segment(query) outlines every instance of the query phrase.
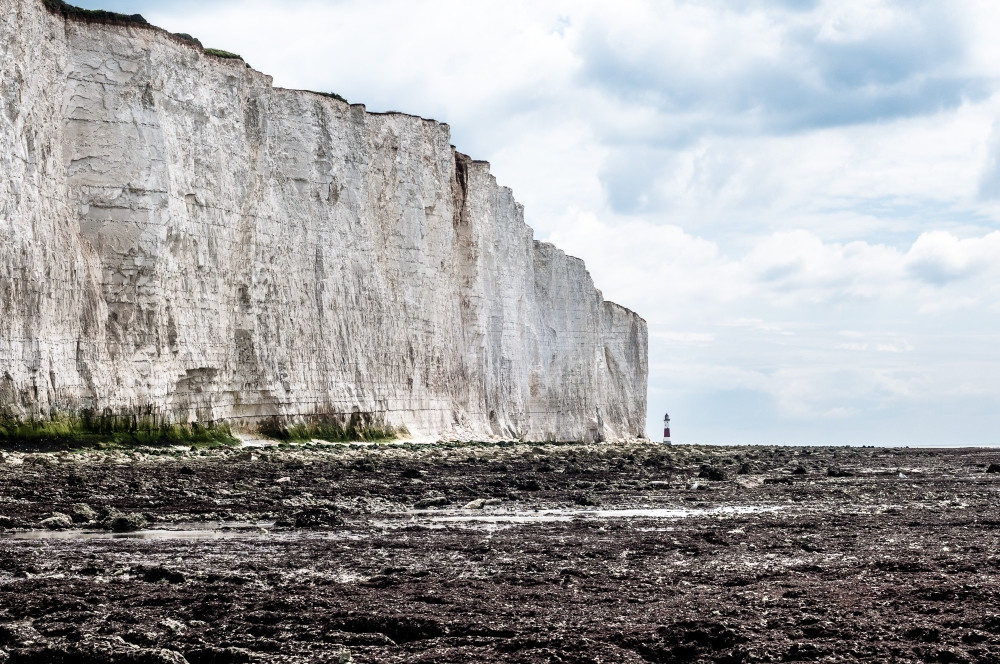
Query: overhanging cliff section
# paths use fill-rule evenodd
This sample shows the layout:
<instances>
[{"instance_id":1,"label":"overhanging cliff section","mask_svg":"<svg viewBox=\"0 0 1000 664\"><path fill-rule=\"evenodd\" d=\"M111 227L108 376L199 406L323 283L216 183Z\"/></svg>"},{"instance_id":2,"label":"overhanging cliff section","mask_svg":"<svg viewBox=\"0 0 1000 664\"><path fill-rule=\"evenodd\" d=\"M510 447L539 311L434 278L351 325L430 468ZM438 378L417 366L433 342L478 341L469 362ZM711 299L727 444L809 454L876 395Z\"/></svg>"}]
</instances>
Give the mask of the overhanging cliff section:
<instances>
[{"instance_id":1,"label":"overhanging cliff section","mask_svg":"<svg viewBox=\"0 0 1000 664\"><path fill-rule=\"evenodd\" d=\"M403 114L376 114L330 97L274 88L270 79L239 60L207 56L199 46L147 25L83 20L47 11L41 0L0 0L0 171L0 416L22 421L75 416L141 417L164 423L225 422L238 429L316 421L404 428L415 434L536 439L610 439L643 436L647 374L646 325L636 314L603 300L581 261L535 239L509 189L498 186L485 163L471 160L452 148L447 125Z\"/></svg>"}]
</instances>

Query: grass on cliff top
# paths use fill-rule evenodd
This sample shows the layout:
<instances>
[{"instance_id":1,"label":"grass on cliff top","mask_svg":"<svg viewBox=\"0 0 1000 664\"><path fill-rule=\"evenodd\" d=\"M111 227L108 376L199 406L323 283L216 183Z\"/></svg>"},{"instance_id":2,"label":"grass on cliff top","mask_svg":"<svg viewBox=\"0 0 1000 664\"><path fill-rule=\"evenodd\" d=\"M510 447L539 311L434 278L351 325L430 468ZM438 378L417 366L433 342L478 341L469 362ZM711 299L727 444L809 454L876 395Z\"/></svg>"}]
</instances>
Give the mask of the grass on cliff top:
<instances>
[{"instance_id":1,"label":"grass on cliff top","mask_svg":"<svg viewBox=\"0 0 1000 664\"><path fill-rule=\"evenodd\" d=\"M244 60L240 55L234 53L219 49L211 48L205 48L204 51L207 54L226 59L231 59Z\"/></svg>"},{"instance_id":2,"label":"grass on cliff top","mask_svg":"<svg viewBox=\"0 0 1000 664\"><path fill-rule=\"evenodd\" d=\"M127 448L141 446L167 446L182 445L201 448L210 448L237 445L240 441L234 437L227 425L203 425L198 423L181 425L160 424L141 418L115 417L65 417L49 420L22 421L11 419L0 419L0 449L23 451L34 451Z\"/></svg>"},{"instance_id":3,"label":"grass on cliff top","mask_svg":"<svg viewBox=\"0 0 1000 664\"><path fill-rule=\"evenodd\" d=\"M105 10L91 10L69 4L63 0L42 0L44 6L52 12L60 14L66 17L110 23L130 23L139 25L150 26L147 20L140 14L129 15ZM187 33L173 33L174 36L202 47L205 53L214 56L225 59L243 60L241 55L224 50L212 48L204 48L200 40Z\"/></svg>"},{"instance_id":4,"label":"grass on cliff top","mask_svg":"<svg viewBox=\"0 0 1000 664\"><path fill-rule=\"evenodd\" d=\"M150 25L140 14L129 15L103 10L89 10L69 4L61 0L43 0L44 4L50 11L70 17L101 21L132 23L143 25Z\"/></svg>"},{"instance_id":5,"label":"grass on cliff top","mask_svg":"<svg viewBox=\"0 0 1000 664\"><path fill-rule=\"evenodd\" d=\"M203 47L202 42L197 38L187 33L171 33L175 36L185 41L193 43L199 46Z\"/></svg>"},{"instance_id":6,"label":"grass on cliff top","mask_svg":"<svg viewBox=\"0 0 1000 664\"><path fill-rule=\"evenodd\" d=\"M340 95L336 93L330 92L323 92L310 90L306 90L306 92L338 100L347 103L349 103L347 99Z\"/></svg>"}]
</instances>

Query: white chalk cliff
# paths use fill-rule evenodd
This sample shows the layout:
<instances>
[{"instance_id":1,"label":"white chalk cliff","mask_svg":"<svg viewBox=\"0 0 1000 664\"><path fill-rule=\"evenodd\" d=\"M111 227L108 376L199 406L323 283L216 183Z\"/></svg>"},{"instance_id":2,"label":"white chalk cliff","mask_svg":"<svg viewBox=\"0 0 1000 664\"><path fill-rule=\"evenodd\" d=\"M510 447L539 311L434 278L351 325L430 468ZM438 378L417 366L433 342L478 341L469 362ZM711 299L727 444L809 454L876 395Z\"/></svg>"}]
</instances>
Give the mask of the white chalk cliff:
<instances>
[{"instance_id":1,"label":"white chalk cliff","mask_svg":"<svg viewBox=\"0 0 1000 664\"><path fill-rule=\"evenodd\" d=\"M271 78L234 59L222 59L157 28L70 19L48 10L40 0L0 0L0 415L27 420L77 413L151 413L169 422L224 422L251 431L268 417L292 422L353 413L421 435L569 440L644 436L647 371L647 324L632 311L603 300L581 261L534 239L509 188L498 186L486 163L470 160L450 146L448 125L399 113L381 114L313 93L273 88Z\"/></svg>"}]
</instances>

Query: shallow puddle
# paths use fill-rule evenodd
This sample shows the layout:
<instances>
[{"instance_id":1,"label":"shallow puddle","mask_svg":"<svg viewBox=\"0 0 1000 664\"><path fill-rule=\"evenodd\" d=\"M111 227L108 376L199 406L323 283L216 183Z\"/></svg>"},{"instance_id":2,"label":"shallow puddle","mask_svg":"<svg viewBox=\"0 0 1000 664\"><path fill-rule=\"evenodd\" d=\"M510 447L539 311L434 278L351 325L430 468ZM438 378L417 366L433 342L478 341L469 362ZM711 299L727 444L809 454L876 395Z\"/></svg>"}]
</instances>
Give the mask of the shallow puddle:
<instances>
[{"instance_id":1,"label":"shallow puddle","mask_svg":"<svg viewBox=\"0 0 1000 664\"><path fill-rule=\"evenodd\" d=\"M122 539L153 540L179 539L190 540L212 540L268 536L269 531L262 530L262 526L271 524L253 524L227 527L190 527L167 529L150 529L124 533L101 530L79 530L75 529L59 530L41 530L9 531L0 533L0 539L41 540L99 540Z\"/></svg>"},{"instance_id":2,"label":"shallow puddle","mask_svg":"<svg viewBox=\"0 0 1000 664\"><path fill-rule=\"evenodd\" d=\"M418 519L425 519L432 522L539 523L570 521L576 519L659 518L666 519L676 519L712 515L736 515L771 512L781 510L782 506L724 506L709 509L657 508L605 509L557 509L532 512L486 512L478 514L441 514L429 511L421 511L412 513Z\"/></svg>"},{"instance_id":3,"label":"shallow puddle","mask_svg":"<svg viewBox=\"0 0 1000 664\"><path fill-rule=\"evenodd\" d=\"M705 509L673 508L585 509L559 509L513 512L464 512L429 510L419 510L408 513L410 519L403 521L376 520L368 523L372 526L394 528L408 524L421 523L442 527L446 525L467 523L471 526L482 524L537 524L581 520L600 520L629 518L652 519L680 519L705 516L738 515L773 512L785 509L781 506L724 506ZM272 522L211 524L177 524L171 528L138 530L134 532L122 533L100 530L69 529L65 530L20 530L0 532L0 539L31 540L107 540L120 539L143 540L217 540L247 538L280 538L319 537L333 538L352 537L344 530L274 529Z\"/></svg>"}]
</instances>

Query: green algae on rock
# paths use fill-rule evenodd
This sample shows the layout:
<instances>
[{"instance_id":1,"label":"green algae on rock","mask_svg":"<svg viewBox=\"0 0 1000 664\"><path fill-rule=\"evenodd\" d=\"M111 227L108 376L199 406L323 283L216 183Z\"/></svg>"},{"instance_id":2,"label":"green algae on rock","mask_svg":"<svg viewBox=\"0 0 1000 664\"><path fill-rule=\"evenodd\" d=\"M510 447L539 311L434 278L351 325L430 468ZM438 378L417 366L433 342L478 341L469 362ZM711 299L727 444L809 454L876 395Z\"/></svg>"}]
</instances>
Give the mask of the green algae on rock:
<instances>
[{"instance_id":1,"label":"green algae on rock","mask_svg":"<svg viewBox=\"0 0 1000 664\"><path fill-rule=\"evenodd\" d=\"M39 449L71 449L97 447L178 445L205 446L233 445L239 442L233 436L228 425L211 423L169 424L150 415L94 414L85 411L77 415L59 415L47 420L20 420L10 417L0 418L0 447L8 449L34 450Z\"/></svg>"}]
</instances>

